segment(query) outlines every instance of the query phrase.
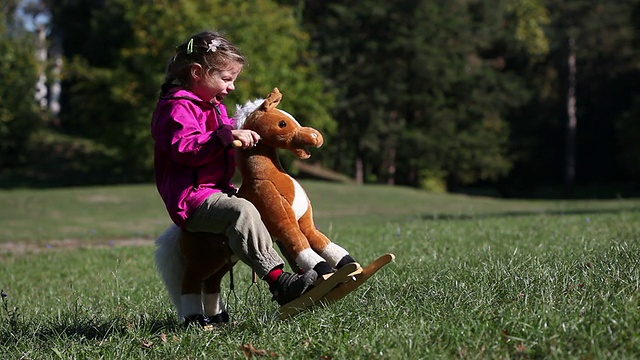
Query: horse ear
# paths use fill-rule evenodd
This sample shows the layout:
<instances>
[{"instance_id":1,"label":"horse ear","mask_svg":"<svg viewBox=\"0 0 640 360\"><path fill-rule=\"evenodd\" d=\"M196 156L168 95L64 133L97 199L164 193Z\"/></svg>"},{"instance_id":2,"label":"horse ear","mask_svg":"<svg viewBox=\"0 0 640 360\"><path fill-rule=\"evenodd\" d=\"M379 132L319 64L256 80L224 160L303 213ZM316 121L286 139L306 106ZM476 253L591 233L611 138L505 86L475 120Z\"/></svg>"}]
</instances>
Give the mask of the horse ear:
<instances>
[{"instance_id":1,"label":"horse ear","mask_svg":"<svg viewBox=\"0 0 640 360\"><path fill-rule=\"evenodd\" d=\"M261 110L266 111L273 109L278 105L282 98L282 94L279 92L278 88L274 88L273 90L267 97L261 106Z\"/></svg>"}]
</instances>

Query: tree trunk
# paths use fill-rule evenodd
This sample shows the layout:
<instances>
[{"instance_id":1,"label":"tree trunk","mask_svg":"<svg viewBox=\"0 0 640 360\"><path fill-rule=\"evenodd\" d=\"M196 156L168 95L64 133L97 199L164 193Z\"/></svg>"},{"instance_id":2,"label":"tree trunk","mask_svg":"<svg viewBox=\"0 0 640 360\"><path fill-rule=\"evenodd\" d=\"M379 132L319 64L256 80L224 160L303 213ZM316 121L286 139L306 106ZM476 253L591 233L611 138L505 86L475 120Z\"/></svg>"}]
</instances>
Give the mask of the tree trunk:
<instances>
[{"instance_id":1,"label":"tree trunk","mask_svg":"<svg viewBox=\"0 0 640 360\"><path fill-rule=\"evenodd\" d=\"M355 166L355 175L356 183L359 184L363 184L364 182L364 166L362 157L359 154L356 159Z\"/></svg>"},{"instance_id":2,"label":"tree trunk","mask_svg":"<svg viewBox=\"0 0 640 360\"><path fill-rule=\"evenodd\" d=\"M36 90L35 99L42 109L47 109L48 105L48 99L47 78L46 73L48 57L47 58L46 28L43 24L37 27L38 40L37 42L36 57L38 64L38 80L36 84Z\"/></svg>"},{"instance_id":3,"label":"tree trunk","mask_svg":"<svg viewBox=\"0 0 640 360\"><path fill-rule=\"evenodd\" d=\"M59 123L57 117L60 111L61 79L64 64L63 59L62 38L56 31L51 36L52 40L51 53L53 60L54 58L49 100L49 108L54 117L54 125L59 126Z\"/></svg>"},{"instance_id":4,"label":"tree trunk","mask_svg":"<svg viewBox=\"0 0 640 360\"><path fill-rule=\"evenodd\" d=\"M395 185L396 165L396 150L395 146L391 146L388 151L389 151L388 155L387 164L387 185Z\"/></svg>"},{"instance_id":5,"label":"tree trunk","mask_svg":"<svg viewBox=\"0 0 640 360\"><path fill-rule=\"evenodd\" d=\"M570 195L573 191L575 180L575 152L577 119L576 114L576 65L575 42L573 37L569 34L568 45L568 79L567 102L567 114L568 116L566 132L565 153L565 168L564 181L565 191Z\"/></svg>"}]
</instances>

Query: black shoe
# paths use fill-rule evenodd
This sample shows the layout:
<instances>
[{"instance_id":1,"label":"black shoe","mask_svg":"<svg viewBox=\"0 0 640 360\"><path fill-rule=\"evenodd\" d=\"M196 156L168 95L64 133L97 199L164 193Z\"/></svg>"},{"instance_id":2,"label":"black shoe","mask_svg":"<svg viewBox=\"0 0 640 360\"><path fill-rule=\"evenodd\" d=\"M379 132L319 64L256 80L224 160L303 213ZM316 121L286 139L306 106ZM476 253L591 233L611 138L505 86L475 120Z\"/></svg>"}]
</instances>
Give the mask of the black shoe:
<instances>
[{"instance_id":1,"label":"black shoe","mask_svg":"<svg viewBox=\"0 0 640 360\"><path fill-rule=\"evenodd\" d=\"M224 311L220 313L213 316L209 317L209 324L221 324L228 323L230 318L228 312Z\"/></svg>"},{"instance_id":2,"label":"black shoe","mask_svg":"<svg viewBox=\"0 0 640 360\"><path fill-rule=\"evenodd\" d=\"M336 270L325 261L321 261L314 266L313 269L317 274L318 276L322 276L327 274L334 273Z\"/></svg>"},{"instance_id":3,"label":"black shoe","mask_svg":"<svg viewBox=\"0 0 640 360\"><path fill-rule=\"evenodd\" d=\"M274 284L270 287L270 291L273 295L272 301L273 300L277 301L281 306L297 298L307 291L311 289L317 280L317 273L311 269L301 274L295 274L284 272L280 275Z\"/></svg>"},{"instance_id":4,"label":"black shoe","mask_svg":"<svg viewBox=\"0 0 640 360\"><path fill-rule=\"evenodd\" d=\"M208 325L210 320L207 316L200 314L193 314L195 315L191 315L184 317L185 323L184 321L185 326L196 325L197 325L204 328L207 324Z\"/></svg>"},{"instance_id":5,"label":"black shoe","mask_svg":"<svg viewBox=\"0 0 640 360\"><path fill-rule=\"evenodd\" d=\"M197 325L203 328L213 325L218 325L229 322L229 315L225 310L219 314L209 317L205 315L200 314L196 314L184 317L185 322L185 326L193 325Z\"/></svg>"},{"instance_id":6,"label":"black shoe","mask_svg":"<svg viewBox=\"0 0 640 360\"><path fill-rule=\"evenodd\" d=\"M336 267L338 270L347 264L352 263L356 263L356 260L352 257L349 255L345 255L338 263Z\"/></svg>"}]
</instances>

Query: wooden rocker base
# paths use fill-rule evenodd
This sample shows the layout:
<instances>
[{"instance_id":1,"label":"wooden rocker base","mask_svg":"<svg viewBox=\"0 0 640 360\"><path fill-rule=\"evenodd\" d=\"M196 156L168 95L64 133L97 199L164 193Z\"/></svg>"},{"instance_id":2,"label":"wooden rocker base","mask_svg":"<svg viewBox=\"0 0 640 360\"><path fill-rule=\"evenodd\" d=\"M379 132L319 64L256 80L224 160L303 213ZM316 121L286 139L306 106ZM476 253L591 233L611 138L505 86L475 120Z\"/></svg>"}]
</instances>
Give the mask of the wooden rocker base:
<instances>
[{"instance_id":1,"label":"wooden rocker base","mask_svg":"<svg viewBox=\"0 0 640 360\"><path fill-rule=\"evenodd\" d=\"M358 263L351 263L344 266L327 278L320 282L311 289L296 299L288 303L281 306L279 312L280 319L285 319L313 306L329 292L336 287L362 271L362 269Z\"/></svg>"},{"instance_id":2,"label":"wooden rocker base","mask_svg":"<svg viewBox=\"0 0 640 360\"><path fill-rule=\"evenodd\" d=\"M285 305L280 308L280 319L285 319L307 309L319 304L323 304L327 305L341 299L362 285L380 269L395 259L395 255L389 253L381 256L363 268L359 268L356 274L348 274L343 281L336 281L337 287L332 287L326 292L319 291L320 295L310 294L315 288L306 293L301 297ZM332 276L333 277L342 272L345 266Z\"/></svg>"},{"instance_id":3,"label":"wooden rocker base","mask_svg":"<svg viewBox=\"0 0 640 360\"><path fill-rule=\"evenodd\" d=\"M348 281L343 283L335 289L327 294L321 302L328 304L337 301L341 299L362 285L380 269L395 259L395 255L389 253L381 256L366 266L361 273Z\"/></svg>"}]
</instances>

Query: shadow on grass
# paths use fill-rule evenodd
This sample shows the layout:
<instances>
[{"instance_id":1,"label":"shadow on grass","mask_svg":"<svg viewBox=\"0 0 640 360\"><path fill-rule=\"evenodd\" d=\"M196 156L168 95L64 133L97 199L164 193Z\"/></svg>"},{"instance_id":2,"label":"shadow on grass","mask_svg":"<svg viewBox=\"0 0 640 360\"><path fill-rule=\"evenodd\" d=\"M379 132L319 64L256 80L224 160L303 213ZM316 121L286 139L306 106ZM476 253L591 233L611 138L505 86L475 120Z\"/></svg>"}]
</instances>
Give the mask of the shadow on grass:
<instances>
[{"instance_id":1,"label":"shadow on grass","mask_svg":"<svg viewBox=\"0 0 640 360\"><path fill-rule=\"evenodd\" d=\"M108 320L96 321L92 319L82 319L75 323L48 322L43 320L17 321L13 319L0 324L0 347L21 344L29 344L34 341L50 344L61 341L73 341L82 342L89 341L101 342L113 338L123 339L123 338L151 336L182 334L188 331L203 331L207 332L212 330L204 330L196 326L187 328L171 314L164 318L154 319L142 319L135 321L128 321L123 318ZM245 329L251 325L243 321L237 322L233 321L227 324L220 324L218 330L223 331L235 331L239 329ZM73 319L66 318L62 321Z\"/></svg>"},{"instance_id":2,"label":"shadow on grass","mask_svg":"<svg viewBox=\"0 0 640 360\"><path fill-rule=\"evenodd\" d=\"M0 327L0 343L5 345L28 342L29 339L35 339L49 343L63 338L74 339L81 341L102 341L114 336L120 336L141 331L152 334L165 333L171 333L184 331L184 327L174 319L170 318L163 319L143 320L136 324L132 323L127 323L122 319L118 319L114 321L94 321L90 319L86 319L82 320L77 323L43 323L41 318L36 325L35 321L29 322L17 322L7 323Z\"/></svg>"},{"instance_id":3,"label":"shadow on grass","mask_svg":"<svg viewBox=\"0 0 640 360\"><path fill-rule=\"evenodd\" d=\"M491 212L475 214L444 213L430 214L424 214L419 218L426 221L455 220L473 220L493 218L509 218L535 216L543 215L554 216L590 215L595 214L614 214L627 212L628 213L640 212L640 207L628 207L626 208L596 209L583 209L561 210L546 210L542 209L539 211L521 211Z\"/></svg>"}]
</instances>

